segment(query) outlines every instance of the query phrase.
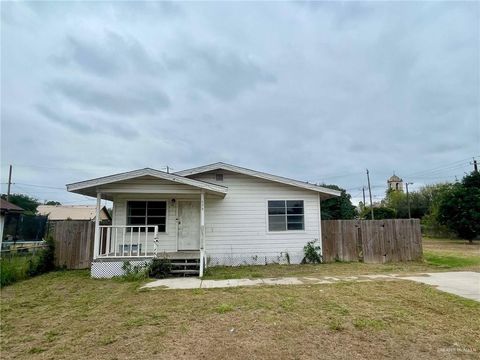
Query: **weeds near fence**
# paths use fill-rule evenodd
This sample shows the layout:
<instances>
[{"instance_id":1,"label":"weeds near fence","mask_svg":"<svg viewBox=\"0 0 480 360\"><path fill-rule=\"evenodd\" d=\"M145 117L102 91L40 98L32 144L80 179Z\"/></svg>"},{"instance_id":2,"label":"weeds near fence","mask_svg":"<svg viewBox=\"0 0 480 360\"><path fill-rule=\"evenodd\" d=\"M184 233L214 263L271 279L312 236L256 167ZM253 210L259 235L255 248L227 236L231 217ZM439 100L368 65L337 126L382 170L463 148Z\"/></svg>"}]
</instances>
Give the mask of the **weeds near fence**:
<instances>
[{"instance_id":1,"label":"weeds near fence","mask_svg":"<svg viewBox=\"0 0 480 360\"><path fill-rule=\"evenodd\" d=\"M0 288L28 278L54 270L54 241L51 236L46 239L46 244L47 246L35 252L25 252L27 253L14 252L6 254L2 254L2 258L0 260Z\"/></svg>"}]
</instances>

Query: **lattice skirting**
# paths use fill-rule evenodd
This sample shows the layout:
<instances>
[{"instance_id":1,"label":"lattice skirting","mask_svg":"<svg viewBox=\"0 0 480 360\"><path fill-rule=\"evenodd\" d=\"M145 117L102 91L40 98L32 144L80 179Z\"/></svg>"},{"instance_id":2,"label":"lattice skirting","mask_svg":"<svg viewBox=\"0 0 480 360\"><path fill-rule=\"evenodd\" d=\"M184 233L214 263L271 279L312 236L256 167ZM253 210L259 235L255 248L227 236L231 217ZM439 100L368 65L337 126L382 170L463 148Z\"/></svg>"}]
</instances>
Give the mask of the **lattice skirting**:
<instances>
[{"instance_id":1,"label":"lattice skirting","mask_svg":"<svg viewBox=\"0 0 480 360\"><path fill-rule=\"evenodd\" d=\"M281 253L277 255L242 254L215 254L209 255L207 252L207 267L220 266L231 266L254 265L279 264L299 264L305 255L302 253ZM91 278L111 278L117 276L121 276L125 274L124 270L122 268L126 260L113 260L115 261L95 260L91 266ZM145 266L151 259L144 259L142 260L128 260L132 266Z\"/></svg>"},{"instance_id":2,"label":"lattice skirting","mask_svg":"<svg viewBox=\"0 0 480 360\"><path fill-rule=\"evenodd\" d=\"M117 276L123 276L125 273L123 269L124 261L121 260L117 261L96 261L92 262L91 269L91 278L111 278ZM134 261L129 261L132 266L144 266L151 260L132 260Z\"/></svg>"},{"instance_id":3,"label":"lattice skirting","mask_svg":"<svg viewBox=\"0 0 480 360\"><path fill-rule=\"evenodd\" d=\"M305 254L301 253L281 253L278 255L245 254L215 254L209 255L207 252L207 266L231 266L254 265L279 264L299 264L302 260Z\"/></svg>"}]
</instances>

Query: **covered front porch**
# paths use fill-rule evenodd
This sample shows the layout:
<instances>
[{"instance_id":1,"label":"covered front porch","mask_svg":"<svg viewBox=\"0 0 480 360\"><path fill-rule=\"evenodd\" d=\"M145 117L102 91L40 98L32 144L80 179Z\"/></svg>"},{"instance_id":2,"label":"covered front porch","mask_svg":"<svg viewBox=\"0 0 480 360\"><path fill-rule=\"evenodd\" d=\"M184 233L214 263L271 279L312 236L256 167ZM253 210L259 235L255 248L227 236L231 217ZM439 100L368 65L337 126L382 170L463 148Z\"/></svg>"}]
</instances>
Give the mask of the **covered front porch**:
<instances>
[{"instance_id":1,"label":"covered front porch","mask_svg":"<svg viewBox=\"0 0 480 360\"><path fill-rule=\"evenodd\" d=\"M117 267L127 261L133 264L143 264L157 257L165 257L177 265L181 262L186 263L199 262L199 275L202 276L205 264L205 206L207 198L223 198L227 192L225 187L181 177L150 169L144 169L140 172L133 172L99 179L97 185L94 180L70 185L68 190L96 197L96 214L93 250L92 277L94 267L101 269ZM112 201L112 225L100 225L99 215L103 199ZM102 272L96 271L97 276Z\"/></svg>"}]
</instances>

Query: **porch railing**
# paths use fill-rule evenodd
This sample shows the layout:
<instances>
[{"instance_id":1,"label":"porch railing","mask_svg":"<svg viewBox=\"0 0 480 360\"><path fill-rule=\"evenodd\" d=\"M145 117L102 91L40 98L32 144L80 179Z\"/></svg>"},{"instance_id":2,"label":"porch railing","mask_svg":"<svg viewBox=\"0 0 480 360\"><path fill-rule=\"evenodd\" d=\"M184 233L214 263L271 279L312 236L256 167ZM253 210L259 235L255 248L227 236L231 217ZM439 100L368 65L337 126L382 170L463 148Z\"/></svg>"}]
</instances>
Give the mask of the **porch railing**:
<instances>
[{"instance_id":1,"label":"porch railing","mask_svg":"<svg viewBox=\"0 0 480 360\"><path fill-rule=\"evenodd\" d=\"M158 226L148 225L139 226L125 225L99 225L99 245L97 257L103 258L112 257L153 257L157 255L158 233Z\"/></svg>"}]
</instances>

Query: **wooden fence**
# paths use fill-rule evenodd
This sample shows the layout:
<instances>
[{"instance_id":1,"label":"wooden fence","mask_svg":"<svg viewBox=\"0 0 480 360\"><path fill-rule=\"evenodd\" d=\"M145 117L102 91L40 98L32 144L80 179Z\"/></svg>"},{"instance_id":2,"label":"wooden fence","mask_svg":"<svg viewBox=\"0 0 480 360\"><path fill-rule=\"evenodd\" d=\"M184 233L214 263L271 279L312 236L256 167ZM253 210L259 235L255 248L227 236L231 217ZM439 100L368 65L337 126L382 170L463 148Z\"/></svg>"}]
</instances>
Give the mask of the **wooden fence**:
<instances>
[{"instance_id":1,"label":"wooden fence","mask_svg":"<svg viewBox=\"0 0 480 360\"><path fill-rule=\"evenodd\" d=\"M82 269L90 267L93 256L93 251L95 224L93 221L81 221L68 220L64 221L55 221L50 223L50 231L55 241L55 265L61 267L65 267L68 269Z\"/></svg>"},{"instance_id":2,"label":"wooden fence","mask_svg":"<svg viewBox=\"0 0 480 360\"><path fill-rule=\"evenodd\" d=\"M391 220L322 220L322 237L323 261L327 262L342 261L363 261L367 263L380 263L418 260L422 258L422 244L420 228L420 221L416 219L395 219Z\"/></svg>"}]
</instances>

